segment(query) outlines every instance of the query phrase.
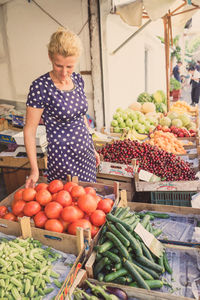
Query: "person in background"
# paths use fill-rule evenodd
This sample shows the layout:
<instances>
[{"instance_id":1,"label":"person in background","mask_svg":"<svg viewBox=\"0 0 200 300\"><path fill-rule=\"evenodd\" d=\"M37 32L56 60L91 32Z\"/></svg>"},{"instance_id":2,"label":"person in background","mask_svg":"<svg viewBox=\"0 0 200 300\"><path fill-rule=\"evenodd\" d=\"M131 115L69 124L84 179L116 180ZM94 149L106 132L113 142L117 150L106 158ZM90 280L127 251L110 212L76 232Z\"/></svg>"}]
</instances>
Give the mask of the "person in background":
<instances>
[{"instance_id":1,"label":"person in background","mask_svg":"<svg viewBox=\"0 0 200 300\"><path fill-rule=\"evenodd\" d=\"M191 77L190 82L191 86L192 84L191 93L191 98L192 102L191 105L193 105L193 106L198 103L199 103L200 89L200 72L199 72L194 68L196 67L191 66L188 71L189 71Z\"/></svg>"},{"instance_id":2,"label":"person in background","mask_svg":"<svg viewBox=\"0 0 200 300\"><path fill-rule=\"evenodd\" d=\"M200 61L198 60L197 59L196 69L199 73L200 71Z\"/></svg>"},{"instance_id":3,"label":"person in background","mask_svg":"<svg viewBox=\"0 0 200 300\"><path fill-rule=\"evenodd\" d=\"M68 174L72 176L78 176L80 181L96 182L96 167L101 162L98 154L95 150L86 119L86 114L88 109L88 105L84 91L84 82L80 74L74 72L76 66L80 58L82 47L79 37L68 29L60 28L52 34L48 47L48 55L52 65L52 70L46 73L35 80L31 84L27 100L26 122L24 128L24 138L27 154L30 162L31 168L30 174L26 181L25 187L34 187L39 177L36 152L36 131L41 117L42 117L46 130L48 144L47 155L47 177L49 182L55 179L66 180Z\"/></svg>"},{"instance_id":4,"label":"person in background","mask_svg":"<svg viewBox=\"0 0 200 300\"><path fill-rule=\"evenodd\" d=\"M174 78L180 82L181 82L180 67L182 66L182 62L180 61L178 61L176 65L173 69L173 74Z\"/></svg>"}]
</instances>

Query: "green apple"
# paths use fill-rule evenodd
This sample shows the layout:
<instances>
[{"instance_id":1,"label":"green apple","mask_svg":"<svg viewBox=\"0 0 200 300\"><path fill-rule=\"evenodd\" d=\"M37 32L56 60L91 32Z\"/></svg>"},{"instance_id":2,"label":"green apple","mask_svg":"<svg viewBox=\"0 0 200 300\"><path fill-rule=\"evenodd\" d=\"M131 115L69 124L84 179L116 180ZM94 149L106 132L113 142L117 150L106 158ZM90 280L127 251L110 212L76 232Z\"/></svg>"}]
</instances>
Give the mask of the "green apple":
<instances>
[{"instance_id":1,"label":"green apple","mask_svg":"<svg viewBox=\"0 0 200 300\"><path fill-rule=\"evenodd\" d=\"M112 120L111 124L113 127L117 127L118 125L118 121L116 120Z\"/></svg>"}]
</instances>

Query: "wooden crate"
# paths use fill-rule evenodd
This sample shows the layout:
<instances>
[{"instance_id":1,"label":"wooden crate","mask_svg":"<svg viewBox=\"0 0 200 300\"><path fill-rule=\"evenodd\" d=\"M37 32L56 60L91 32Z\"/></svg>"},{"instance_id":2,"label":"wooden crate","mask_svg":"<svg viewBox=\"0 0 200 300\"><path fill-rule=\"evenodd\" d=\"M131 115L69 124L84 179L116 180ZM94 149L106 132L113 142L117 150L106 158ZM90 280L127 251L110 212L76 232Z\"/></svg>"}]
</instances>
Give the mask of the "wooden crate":
<instances>
[{"instance_id":1,"label":"wooden crate","mask_svg":"<svg viewBox=\"0 0 200 300\"><path fill-rule=\"evenodd\" d=\"M66 298L66 300L71 300L71 298L76 287L77 287L81 288L83 284L86 279L92 283L94 283L98 285L105 286L103 285L119 288L125 291L129 297L133 298L134 297L139 300L171 300L169 299L178 300L191 300L191 298L182 297L178 296L172 296L172 298L171 299L171 295L162 293L161 292L149 291L139 288L130 287L112 283L99 282L96 280L89 278L88 278L86 270L80 269L78 273L74 282L69 291L69 293Z\"/></svg>"},{"instance_id":2,"label":"wooden crate","mask_svg":"<svg viewBox=\"0 0 200 300\"><path fill-rule=\"evenodd\" d=\"M78 247L81 248L84 243L90 252L96 242L96 239L98 239L98 233L92 241L91 236L91 235L90 231L85 230L82 234L81 232L76 236L71 235L64 233L58 233L41 229L34 227L34 222L31 222L32 226L32 233L37 237L34 237L38 239L42 242L46 240L47 237L49 241L51 244L52 248L54 244L54 240L63 240L67 239L71 241L68 245L69 245L69 251L71 248L74 252L76 248L77 249L77 244L79 245ZM93 187L96 191L98 193L103 196L113 194L115 195L115 199L114 206L118 206L119 196L119 184L116 182L110 182L110 184L109 185L105 184L95 183L83 182L79 182L77 177L73 177L72 180L73 181L84 187L88 186ZM7 207L11 206L12 201L13 201L14 196L14 192L8 196L3 200L1 201L1 205L5 205ZM39 182L47 182L47 179L43 177L39 177ZM13 224L17 224L19 223L7 220L3 220L8 224L12 223ZM24 185L20 187L20 188L24 188ZM91 249L88 248L91 246Z\"/></svg>"},{"instance_id":3,"label":"wooden crate","mask_svg":"<svg viewBox=\"0 0 200 300\"><path fill-rule=\"evenodd\" d=\"M128 191L127 192L127 197L128 201L132 201L133 197L135 193L134 180L134 178L127 177L114 175L108 174L97 173L97 182L103 184L108 185L112 183L114 181L118 182L119 186L119 191L124 190Z\"/></svg>"},{"instance_id":4,"label":"wooden crate","mask_svg":"<svg viewBox=\"0 0 200 300\"><path fill-rule=\"evenodd\" d=\"M142 211L154 211L162 213L174 213L180 215L189 215L194 218L200 215L200 209L189 207L178 206L168 205L163 205L146 203L132 202L126 202L126 193L123 193L122 196L123 199L121 204L120 201L118 206L121 206L126 207L126 206L130 207L131 211L139 212ZM200 248L200 243L191 242L175 240L162 240L163 243L171 244L176 245L181 245L191 247L196 247Z\"/></svg>"},{"instance_id":5,"label":"wooden crate","mask_svg":"<svg viewBox=\"0 0 200 300\"><path fill-rule=\"evenodd\" d=\"M111 283L104 282L100 282L94 279L93 278L93 267L95 260L96 256L96 252L92 252L92 253L85 265L86 273L87 271L87 276L92 283L100 284L101 285L114 286L122 289L127 293L129 297L136 297L137 299L148 300L158 300L163 299L170 300L168 299L177 300L190 300L192 299L187 297L181 296L177 296L167 293L156 291L150 290L150 291L140 288L135 288L123 285ZM180 251L186 251L192 254L199 255L200 253L200 249L194 249L189 247L181 246L169 245L165 245L167 249L172 249Z\"/></svg>"},{"instance_id":6,"label":"wooden crate","mask_svg":"<svg viewBox=\"0 0 200 300\"><path fill-rule=\"evenodd\" d=\"M49 232L50 236L46 235L40 231L37 231L36 228L31 227L30 220L28 217L21 218L19 223L3 219L0 220L0 232L4 233L4 234L22 238L25 239L31 237L40 241L44 245L48 246L61 251L65 253L70 253L76 255L77 257L58 294L56 300L61 299L61 295L66 295L66 289L73 281L78 271L81 267L84 261L85 257L85 247L83 242L81 246L81 244L76 242L74 236L61 235L57 233ZM79 236L84 232L79 230L80 233Z\"/></svg>"},{"instance_id":7,"label":"wooden crate","mask_svg":"<svg viewBox=\"0 0 200 300\"><path fill-rule=\"evenodd\" d=\"M138 174L135 174L135 190L138 192L143 192L162 191L178 191L182 192L187 191L192 191L196 192L200 191L200 184L199 180L183 181L170 181L150 182L146 182L139 180Z\"/></svg>"}]
</instances>

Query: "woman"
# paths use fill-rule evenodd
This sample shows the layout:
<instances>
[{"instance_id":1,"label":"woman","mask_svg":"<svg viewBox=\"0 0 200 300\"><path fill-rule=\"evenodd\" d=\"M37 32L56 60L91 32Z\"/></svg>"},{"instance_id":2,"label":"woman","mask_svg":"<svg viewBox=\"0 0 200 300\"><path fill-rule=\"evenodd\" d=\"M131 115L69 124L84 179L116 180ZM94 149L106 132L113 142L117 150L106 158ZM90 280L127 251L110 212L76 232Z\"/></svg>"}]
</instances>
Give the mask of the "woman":
<instances>
[{"instance_id":1,"label":"woman","mask_svg":"<svg viewBox=\"0 0 200 300\"><path fill-rule=\"evenodd\" d=\"M31 168L30 176L26 180L26 187L34 187L39 177L39 172L37 162L35 138L37 127L42 116L46 128L48 147L47 177L49 182L55 179L59 179L66 180L68 174L74 176L78 176L79 180L94 182L96 181L96 166L100 164L99 154L95 151L92 140L88 130L88 125L86 117L88 106L84 90L84 83L81 75L74 72L75 67L78 62L81 52L81 43L79 37L70 31L60 27L56 32L52 34L48 48L49 58L52 64L52 70L36 79L31 85L27 101L26 123L24 129L24 138L27 154L30 162Z\"/></svg>"}]
</instances>

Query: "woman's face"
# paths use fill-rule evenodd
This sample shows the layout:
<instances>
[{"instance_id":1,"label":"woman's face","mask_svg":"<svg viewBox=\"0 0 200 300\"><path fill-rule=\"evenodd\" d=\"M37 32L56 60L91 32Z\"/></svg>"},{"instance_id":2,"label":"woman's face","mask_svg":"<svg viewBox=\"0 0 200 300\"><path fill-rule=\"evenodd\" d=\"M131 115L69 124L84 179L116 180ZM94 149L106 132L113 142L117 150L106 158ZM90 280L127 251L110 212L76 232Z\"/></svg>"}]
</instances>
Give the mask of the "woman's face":
<instances>
[{"instance_id":1,"label":"woman's face","mask_svg":"<svg viewBox=\"0 0 200 300\"><path fill-rule=\"evenodd\" d=\"M65 57L59 54L55 54L49 57L52 63L53 71L54 76L60 81L63 81L70 77L73 72L78 61L78 57L74 56L71 56Z\"/></svg>"}]
</instances>

